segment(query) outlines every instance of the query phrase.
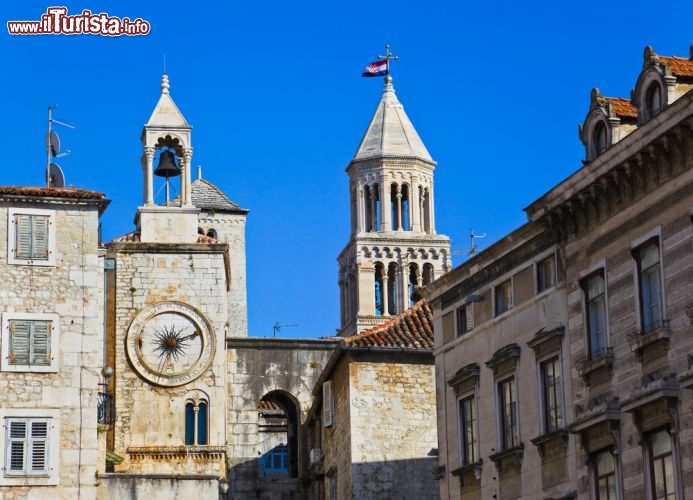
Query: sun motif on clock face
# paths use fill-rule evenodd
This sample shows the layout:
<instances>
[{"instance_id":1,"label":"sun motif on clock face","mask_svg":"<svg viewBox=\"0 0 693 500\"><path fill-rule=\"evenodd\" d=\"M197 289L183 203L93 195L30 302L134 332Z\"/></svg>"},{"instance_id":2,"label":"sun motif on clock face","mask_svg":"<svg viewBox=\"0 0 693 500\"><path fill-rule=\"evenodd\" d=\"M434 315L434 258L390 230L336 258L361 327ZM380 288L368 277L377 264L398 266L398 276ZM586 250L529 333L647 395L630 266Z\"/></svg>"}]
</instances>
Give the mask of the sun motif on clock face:
<instances>
[{"instance_id":1,"label":"sun motif on clock face","mask_svg":"<svg viewBox=\"0 0 693 500\"><path fill-rule=\"evenodd\" d=\"M196 310L186 304L175 302L164 302L146 308L139 313L129 328L126 340L128 355L134 368L143 378L157 385L170 386L182 385L198 377L209 367L214 353L214 335L206 319Z\"/></svg>"}]
</instances>

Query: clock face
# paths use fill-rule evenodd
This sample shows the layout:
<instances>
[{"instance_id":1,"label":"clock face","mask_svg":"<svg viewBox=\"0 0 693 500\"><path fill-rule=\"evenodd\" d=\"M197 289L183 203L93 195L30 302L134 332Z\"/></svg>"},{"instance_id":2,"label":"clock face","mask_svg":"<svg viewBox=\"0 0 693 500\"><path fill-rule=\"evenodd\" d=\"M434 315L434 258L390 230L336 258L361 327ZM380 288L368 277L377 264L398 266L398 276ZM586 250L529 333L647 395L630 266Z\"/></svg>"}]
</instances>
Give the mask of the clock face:
<instances>
[{"instance_id":1,"label":"clock face","mask_svg":"<svg viewBox=\"0 0 693 500\"><path fill-rule=\"evenodd\" d=\"M213 334L206 319L192 307L178 302L162 302L144 309L136 317L129 328L126 341L128 356L136 371L145 379L157 385L170 386L182 385L199 377L211 364L214 351L214 341Z\"/></svg>"}]
</instances>

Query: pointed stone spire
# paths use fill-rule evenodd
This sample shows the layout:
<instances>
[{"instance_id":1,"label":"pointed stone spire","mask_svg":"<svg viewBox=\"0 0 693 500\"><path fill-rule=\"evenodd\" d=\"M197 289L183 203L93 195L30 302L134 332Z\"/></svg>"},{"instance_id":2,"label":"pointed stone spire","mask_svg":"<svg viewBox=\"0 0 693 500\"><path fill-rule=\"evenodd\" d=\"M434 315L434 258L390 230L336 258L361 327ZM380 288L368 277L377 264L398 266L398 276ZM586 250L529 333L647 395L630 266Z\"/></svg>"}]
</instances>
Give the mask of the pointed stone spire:
<instances>
[{"instance_id":1,"label":"pointed stone spire","mask_svg":"<svg viewBox=\"0 0 693 500\"><path fill-rule=\"evenodd\" d=\"M171 97L169 91L170 85L167 75L163 73L161 83L161 96L147 124L149 126L185 127L190 127Z\"/></svg>"},{"instance_id":2,"label":"pointed stone spire","mask_svg":"<svg viewBox=\"0 0 693 500\"><path fill-rule=\"evenodd\" d=\"M385 83L381 100L373 116L366 132L354 156L353 161L370 158L387 156L414 157L433 162L430 155L404 110L402 105L397 98L392 82L392 78L388 74L385 78Z\"/></svg>"}]
</instances>

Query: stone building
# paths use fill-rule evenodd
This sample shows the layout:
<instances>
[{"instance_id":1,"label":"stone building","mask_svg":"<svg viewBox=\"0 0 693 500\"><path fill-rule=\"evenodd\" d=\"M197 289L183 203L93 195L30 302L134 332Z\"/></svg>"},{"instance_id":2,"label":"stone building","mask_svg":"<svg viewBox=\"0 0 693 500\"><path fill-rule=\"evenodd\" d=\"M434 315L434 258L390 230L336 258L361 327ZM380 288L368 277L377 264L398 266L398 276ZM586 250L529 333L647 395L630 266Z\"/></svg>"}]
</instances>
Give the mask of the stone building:
<instances>
[{"instance_id":1,"label":"stone building","mask_svg":"<svg viewBox=\"0 0 693 500\"><path fill-rule=\"evenodd\" d=\"M436 382L439 401L439 430L442 498L514 498L518 497L600 499L629 498L693 498L693 472L692 371L693 329L693 109L693 47L690 58L659 56L649 47L630 99L605 97L593 90L588 114L579 132L586 149L585 165L525 209L531 221L430 286L425 293L433 308L435 330ZM487 461L493 461L497 469L488 473Z\"/></svg>"},{"instance_id":2,"label":"stone building","mask_svg":"<svg viewBox=\"0 0 693 500\"><path fill-rule=\"evenodd\" d=\"M69 499L96 497L96 474L104 469L98 465L97 410L101 410L103 351L104 292L103 281L103 257L98 244L99 217L110 202L100 193L74 188L9 187L4 185L0 190L0 275L4 285L0 293L1 330L0 335L0 422L2 426L2 444L0 448L0 497L5 499L24 498Z\"/></svg>"},{"instance_id":3,"label":"stone building","mask_svg":"<svg viewBox=\"0 0 693 500\"><path fill-rule=\"evenodd\" d=\"M313 390L314 401L305 426L310 452L309 476L312 481L312 498L343 499L421 499L437 497L436 470L436 450L434 370L432 353L433 337L430 309L424 301L420 301L402 314L382 325L345 338L341 346L334 351Z\"/></svg>"}]
</instances>

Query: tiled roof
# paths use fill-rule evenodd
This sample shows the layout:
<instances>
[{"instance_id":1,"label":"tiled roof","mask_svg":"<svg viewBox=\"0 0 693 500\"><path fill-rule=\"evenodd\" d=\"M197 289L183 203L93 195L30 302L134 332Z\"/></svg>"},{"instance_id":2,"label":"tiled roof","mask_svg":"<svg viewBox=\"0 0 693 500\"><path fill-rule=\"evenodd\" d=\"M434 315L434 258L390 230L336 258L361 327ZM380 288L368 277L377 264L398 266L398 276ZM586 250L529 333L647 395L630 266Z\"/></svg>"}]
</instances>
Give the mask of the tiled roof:
<instances>
[{"instance_id":1,"label":"tiled roof","mask_svg":"<svg viewBox=\"0 0 693 500\"><path fill-rule=\"evenodd\" d=\"M631 104L630 99L623 98L605 97L605 98L613 107L613 109L617 116L622 117L628 117L637 118L637 108Z\"/></svg>"},{"instance_id":2,"label":"tiled roof","mask_svg":"<svg viewBox=\"0 0 693 500\"><path fill-rule=\"evenodd\" d=\"M353 347L403 348L428 350L433 348L433 319L430 307L424 299L420 301L388 322L355 335L345 338L345 345Z\"/></svg>"},{"instance_id":3,"label":"tiled roof","mask_svg":"<svg viewBox=\"0 0 693 500\"><path fill-rule=\"evenodd\" d=\"M192 183L191 188L192 203L195 207L208 210L211 209L219 211L223 210L228 211L245 211L241 207L227 198L218 188L208 181L204 179L197 179Z\"/></svg>"},{"instance_id":4,"label":"tiled roof","mask_svg":"<svg viewBox=\"0 0 693 500\"><path fill-rule=\"evenodd\" d=\"M693 61L687 58L680 57L674 56L659 56L659 62L671 67L672 73L676 76L693 77Z\"/></svg>"},{"instance_id":5,"label":"tiled roof","mask_svg":"<svg viewBox=\"0 0 693 500\"><path fill-rule=\"evenodd\" d=\"M88 190L70 187L61 188L30 186L0 186L0 195L28 196L37 197L74 198L72 199L86 199L103 200L105 197L103 193L96 192Z\"/></svg>"},{"instance_id":6,"label":"tiled roof","mask_svg":"<svg viewBox=\"0 0 693 500\"><path fill-rule=\"evenodd\" d=\"M258 405L258 410L265 416L274 416L281 417L285 416L285 411L275 402L271 400L261 400Z\"/></svg>"}]
</instances>

